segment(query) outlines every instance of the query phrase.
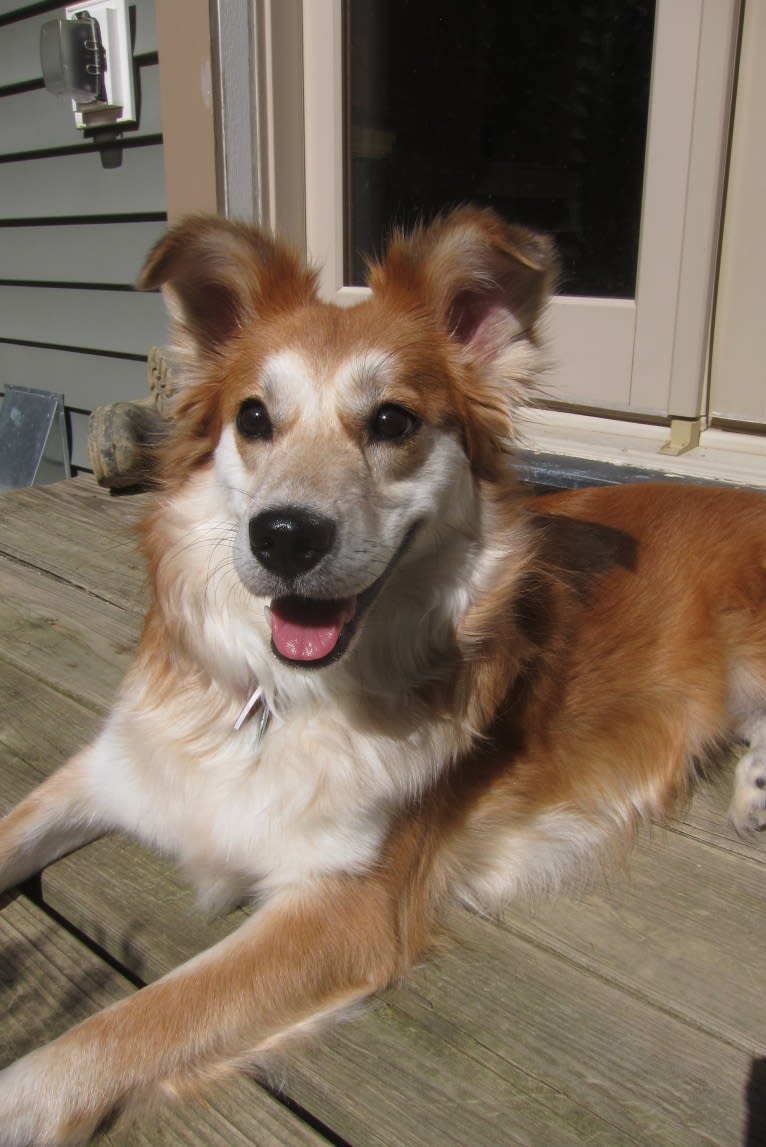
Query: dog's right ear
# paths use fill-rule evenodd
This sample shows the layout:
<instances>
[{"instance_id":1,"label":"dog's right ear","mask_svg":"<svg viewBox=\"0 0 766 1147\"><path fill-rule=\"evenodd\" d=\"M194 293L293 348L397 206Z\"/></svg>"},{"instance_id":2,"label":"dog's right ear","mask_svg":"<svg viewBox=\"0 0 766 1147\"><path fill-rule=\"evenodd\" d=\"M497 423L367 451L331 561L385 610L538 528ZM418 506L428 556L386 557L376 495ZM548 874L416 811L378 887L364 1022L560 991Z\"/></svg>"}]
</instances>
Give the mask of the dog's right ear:
<instances>
[{"instance_id":1,"label":"dog's right ear","mask_svg":"<svg viewBox=\"0 0 766 1147\"><path fill-rule=\"evenodd\" d=\"M417 227L409 233L395 231L382 262L370 264L369 284L375 292L408 295L431 303L440 322L471 359L485 363L499 359L510 344L531 334L552 290L557 272L557 259L552 239L521 226L509 224L493 210L468 206L454 209L426 226Z\"/></svg>"},{"instance_id":2,"label":"dog's right ear","mask_svg":"<svg viewBox=\"0 0 766 1147\"><path fill-rule=\"evenodd\" d=\"M271 313L309 301L316 295L316 276L287 245L274 240L256 228L230 222L215 216L189 217L172 228L150 253L137 283L138 290L150 290L161 287L173 322L175 339L180 349L208 356L216 354L236 330Z\"/></svg>"}]
</instances>

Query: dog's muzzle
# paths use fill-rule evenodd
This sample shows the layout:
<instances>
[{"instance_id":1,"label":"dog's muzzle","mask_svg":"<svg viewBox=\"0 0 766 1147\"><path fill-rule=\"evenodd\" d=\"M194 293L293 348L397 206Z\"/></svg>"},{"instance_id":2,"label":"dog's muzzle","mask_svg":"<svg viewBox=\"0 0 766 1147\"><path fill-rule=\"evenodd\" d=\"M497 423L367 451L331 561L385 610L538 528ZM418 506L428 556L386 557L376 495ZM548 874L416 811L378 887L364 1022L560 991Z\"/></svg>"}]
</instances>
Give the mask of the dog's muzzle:
<instances>
[{"instance_id":1,"label":"dog's muzzle","mask_svg":"<svg viewBox=\"0 0 766 1147\"><path fill-rule=\"evenodd\" d=\"M336 541L336 525L332 519L303 507L288 506L263 511L249 521L249 539L252 553L262 567L281 581L287 591L272 598L268 612L270 620L273 652L283 662L308 668L318 668L338 660L347 649L360 618L374 599L416 532L417 525L411 527L386 568L375 581L357 594L342 598L309 597L294 591L303 576L316 569L331 552Z\"/></svg>"},{"instance_id":2,"label":"dog's muzzle","mask_svg":"<svg viewBox=\"0 0 766 1147\"><path fill-rule=\"evenodd\" d=\"M304 576L314 571L333 550L337 532L334 520L306 507L289 505L264 510L249 521L250 548L258 563L278 580L286 592L272 599L269 611L273 652L288 663L314 667L337 659L345 648L346 627L356 614L356 597L340 599L311 598L292 592Z\"/></svg>"}]
</instances>

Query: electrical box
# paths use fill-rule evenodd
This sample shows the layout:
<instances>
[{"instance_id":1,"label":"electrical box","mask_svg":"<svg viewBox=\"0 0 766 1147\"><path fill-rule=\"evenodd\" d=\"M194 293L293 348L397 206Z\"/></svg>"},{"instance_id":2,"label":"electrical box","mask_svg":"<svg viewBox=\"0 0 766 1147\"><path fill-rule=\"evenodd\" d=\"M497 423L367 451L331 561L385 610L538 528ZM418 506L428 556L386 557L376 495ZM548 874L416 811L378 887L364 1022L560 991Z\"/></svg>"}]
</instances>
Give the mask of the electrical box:
<instances>
[{"instance_id":1,"label":"electrical box","mask_svg":"<svg viewBox=\"0 0 766 1147\"><path fill-rule=\"evenodd\" d=\"M75 123L82 129L133 123L136 119L136 108L128 0L94 0L90 3L66 6L63 19L47 21L41 28L40 48L43 76L46 88L56 95L68 95L72 100Z\"/></svg>"}]
</instances>

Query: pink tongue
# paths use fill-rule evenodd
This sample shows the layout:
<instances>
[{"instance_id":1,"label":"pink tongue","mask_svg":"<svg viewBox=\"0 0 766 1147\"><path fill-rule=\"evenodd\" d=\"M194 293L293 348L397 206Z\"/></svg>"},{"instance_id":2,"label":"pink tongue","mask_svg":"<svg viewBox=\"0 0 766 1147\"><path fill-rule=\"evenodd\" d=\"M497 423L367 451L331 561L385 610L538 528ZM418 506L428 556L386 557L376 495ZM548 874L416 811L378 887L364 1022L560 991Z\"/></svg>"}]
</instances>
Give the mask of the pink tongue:
<instances>
[{"instance_id":1,"label":"pink tongue","mask_svg":"<svg viewBox=\"0 0 766 1147\"><path fill-rule=\"evenodd\" d=\"M329 655L338 643L344 624L353 617L356 611L356 598L329 602L305 602L290 599L274 600L271 604L272 639L275 647L282 656L290 660L301 662L317 661Z\"/></svg>"}]
</instances>

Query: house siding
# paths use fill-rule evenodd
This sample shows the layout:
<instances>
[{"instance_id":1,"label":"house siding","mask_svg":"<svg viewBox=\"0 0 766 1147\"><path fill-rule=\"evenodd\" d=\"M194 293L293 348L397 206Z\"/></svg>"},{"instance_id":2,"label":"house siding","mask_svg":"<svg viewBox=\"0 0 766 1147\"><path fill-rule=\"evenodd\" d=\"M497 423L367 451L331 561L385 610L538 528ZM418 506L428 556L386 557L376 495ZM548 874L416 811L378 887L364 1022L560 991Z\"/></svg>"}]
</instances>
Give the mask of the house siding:
<instances>
[{"instance_id":1,"label":"house siding","mask_svg":"<svg viewBox=\"0 0 766 1147\"><path fill-rule=\"evenodd\" d=\"M87 468L87 417L92 408L105 403L142 397L146 394L146 357L149 346L166 342L166 321L159 296L135 294L131 289L146 251L165 229L166 213L158 60L154 0L138 0L130 5L140 121L112 140L102 132L82 132L75 127L70 100L46 92L42 79L39 55L40 26L64 13L62 4L0 0L0 391L9 385L46 389L64 394L75 468Z\"/></svg>"}]
</instances>

